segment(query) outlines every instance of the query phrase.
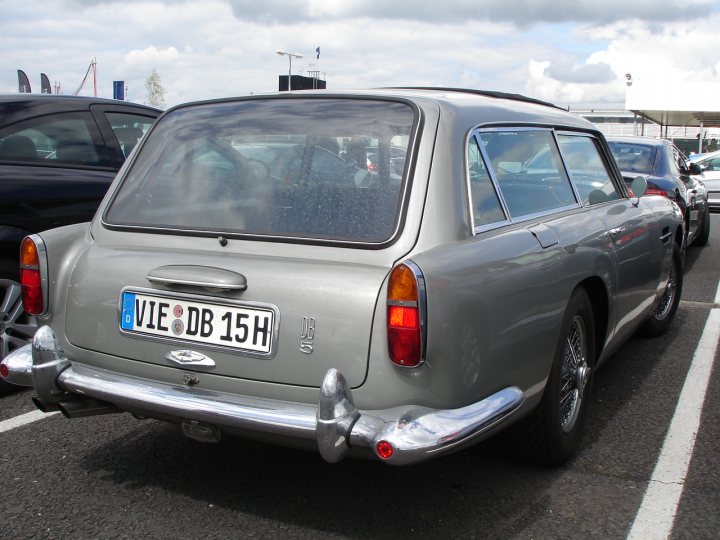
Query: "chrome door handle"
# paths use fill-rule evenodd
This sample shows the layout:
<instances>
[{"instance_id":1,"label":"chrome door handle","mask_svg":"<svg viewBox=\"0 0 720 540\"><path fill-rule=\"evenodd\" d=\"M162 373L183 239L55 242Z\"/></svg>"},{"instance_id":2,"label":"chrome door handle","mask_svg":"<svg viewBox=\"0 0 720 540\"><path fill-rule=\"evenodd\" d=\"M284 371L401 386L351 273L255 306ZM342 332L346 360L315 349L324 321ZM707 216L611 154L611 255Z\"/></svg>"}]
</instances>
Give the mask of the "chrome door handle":
<instances>
[{"instance_id":1,"label":"chrome door handle","mask_svg":"<svg viewBox=\"0 0 720 540\"><path fill-rule=\"evenodd\" d=\"M619 227L608 230L609 235L613 237L625 232L626 228L624 226L620 226L622 227Z\"/></svg>"}]
</instances>

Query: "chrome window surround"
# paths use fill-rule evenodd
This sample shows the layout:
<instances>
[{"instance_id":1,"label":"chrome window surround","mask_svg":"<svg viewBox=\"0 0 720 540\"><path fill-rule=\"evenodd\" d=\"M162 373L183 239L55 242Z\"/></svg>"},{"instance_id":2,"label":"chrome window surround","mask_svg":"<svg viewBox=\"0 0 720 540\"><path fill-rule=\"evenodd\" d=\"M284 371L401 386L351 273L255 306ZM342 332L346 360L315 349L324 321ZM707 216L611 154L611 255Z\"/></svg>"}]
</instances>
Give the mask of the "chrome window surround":
<instances>
[{"instance_id":1,"label":"chrome window surround","mask_svg":"<svg viewBox=\"0 0 720 540\"><path fill-rule=\"evenodd\" d=\"M317 238L310 236L289 236L227 231L218 228L214 230L208 229L168 227L152 225L120 224L111 222L107 215L125 180L131 171L132 164L127 167L119 181L114 182L106 202L101 206L100 221L101 225L108 230L137 231L145 233L208 237L222 236L234 239L335 246L365 249L384 249L397 241L404 227L416 163L417 151L426 120L424 110L412 100L398 97L390 98L382 98L375 96L351 96L339 94L327 94L316 96L301 95L295 96L290 94L286 96L252 96L237 100L233 98L223 98L199 103L208 105L244 101L311 99L348 99L362 101L380 101L404 104L411 109L414 117L409 136L404 174L398 198L398 206L394 228L387 239L374 242L362 240L334 239ZM193 106L197 104L192 102L174 107L173 111ZM138 153L134 152L131 164L137 160ZM153 132L158 123L152 125ZM148 139L143 138L143 143Z\"/></svg>"},{"instance_id":2,"label":"chrome window surround","mask_svg":"<svg viewBox=\"0 0 720 540\"><path fill-rule=\"evenodd\" d=\"M421 349L420 354L420 361L415 366L403 366L398 364L392 363L396 367L404 369L415 369L423 365L426 359L427 323L427 296L424 275L418 265L411 260L407 259L401 263L408 267L413 274L417 285L418 299L417 303L420 328ZM392 302L388 301L386 306L395 305L414 306L415 303L403 302Z\"/></svg>"},{"instance_id":3,"label":"chrome window surround","mask_svg":"<svg viewBox=\"0 0 720 540\"><path fill-rule=\"evenodd\" d=\"M33 234L28 236L35 244L38 255L38 263L41 281L41 287L43 299L43 312L39 314L35 314L35 316L42 316L47 314L49 308L48 303L49 294L48 287L49 282L48 273L47 250L44 242L38 234ZM25 265L21 265L21 269L25 268L26 269L31 267Z\"/></svg>"},{"instance_id":4,"label":"chrome window surround","mask_svg":"<svg viewBox=\"0 0 720 540\"><path fill-rule=\"evenodd\" d=\"M519 223L562 212L582 208L578 191L568 172L558 145L556 129L539 126L501 126L503 127L483 128L477 127L470 131L463 150L463 158L465 162L465 170L466 188L468 196L468 208L470 215L472 231L476 234L495 229L505 225ZM497 131L509 131L545 131L551 133L557 149L562 161L565 172L576 200L575 204L570 205L532 214L528 214L515 218L511 216L504 196L499 186L498 180L482 141L479 136L482 133ZM499 221L483 225L476 226L472 205L469 164L467 157L467 146L472 138L477 145L494 188L506 217L505 221ZM565 131L561 133L574 133Z\"/></svg>"},{"instance_id":5,"label":"chrome window surround","mask_svg":"<svg viewBox=\"0 0 720 540\"><path fill-rule=\"evenodd\" d=\"M578 137L585 137L591 140L598 151L598 154L605 168L607 174L620 198L625 197L625 192L618 183L618 180L607 160L607 156L602 150L602 145L598 146L599 141L596 137L589 133L566 131L554 131L556 142L560 148L559 140L559 136ZM574 181L570 170L567 165L565 156L561 149L560 155L563 165L570 180L577 198L582 203L582 198ZM582 205L587 208L591 206L599 206L598 204L592 205L588 204ZM614 201L611 200L606 203L600 203L600 205L609 203Z\"/></svg>"}]
</instances>

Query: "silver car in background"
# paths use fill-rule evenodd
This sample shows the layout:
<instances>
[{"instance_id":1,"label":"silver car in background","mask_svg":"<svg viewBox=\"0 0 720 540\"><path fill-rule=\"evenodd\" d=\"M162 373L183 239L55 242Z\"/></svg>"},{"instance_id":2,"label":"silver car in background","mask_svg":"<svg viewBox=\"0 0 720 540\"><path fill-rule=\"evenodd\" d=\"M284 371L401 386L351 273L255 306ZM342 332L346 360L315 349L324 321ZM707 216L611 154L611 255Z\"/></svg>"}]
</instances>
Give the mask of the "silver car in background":
<instances>
[{"instance_id":1,"label":"silver car in background","mask_svg":"<svg viewBox=\"0 0 720 540\"><path fill-rule=\"evenodd\" d=\"M703 156L694 161L699 166L702 173L701 178L707 190L708 198L708 206L712 212L716 212L720 211L720 150L702 155Z\"/></svg>"},{"instance_id":2,"label":"silver car in background","mask_svg":"<svg viewBox=\"0 0 720 540\"><path fill-rule=\"evenodd\" d=\"M351 92L300 92L209 101L178 106L163 114L120 172L93 221L26 237L21 255L25 307L41 322L33 343L3 359L0 374L16 383L35 387L34 403L43 411L59 410L69 417L121 412L178 423L186 435L202 441L219 441L223 432L294 447L314 448L330 463L349 455L371 457L396 465L419 462L457 450L509 428L516 449L527 450L538 463L559 464L570 458L580 443L594 372L637 329L654 336L669 329L681 297L683 220L678 206L666 197L644 196L646 182L639 178L630 197L602 135L590 123L553 106L516 95L449 89L387 89Z\"/></svg>"}]
</instances>

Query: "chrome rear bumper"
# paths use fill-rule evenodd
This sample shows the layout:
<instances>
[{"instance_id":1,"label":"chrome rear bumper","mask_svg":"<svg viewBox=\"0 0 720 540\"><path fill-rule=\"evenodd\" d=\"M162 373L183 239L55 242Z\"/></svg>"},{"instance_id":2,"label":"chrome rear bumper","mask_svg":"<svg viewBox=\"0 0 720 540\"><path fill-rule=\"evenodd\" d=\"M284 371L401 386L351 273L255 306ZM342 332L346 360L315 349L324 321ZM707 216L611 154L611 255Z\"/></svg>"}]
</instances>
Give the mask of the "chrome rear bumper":
<instances>
[{"instance_id":1,"label":"chrome rear bumper","mask_svg":"<svg viewBox=\"0 0 720 540\"><path fill-rule=\"evenodd\" d=\"M60 410L69 417L125 411L138 415L179 421L190 437L197 427L203 434L224 429L244 430L291 439L316 441L320 453L327 462L338 462L353 448L362 448L389 463L399 465L421 462L470 443L513 414L523 402L523 393L517 387L508 387L479 402L457 409L441 410L409 405L386 410L358 410L354 405L351 388L341 373L333 368L323 378L317 405L243 396L137 378L105 370L72 363L59 347L51 329L46 326L38 330L32 344L15 351L2 360L2 375L12 383L35 387L37 406L45 411Z\"/></svg>"}]
</instances>

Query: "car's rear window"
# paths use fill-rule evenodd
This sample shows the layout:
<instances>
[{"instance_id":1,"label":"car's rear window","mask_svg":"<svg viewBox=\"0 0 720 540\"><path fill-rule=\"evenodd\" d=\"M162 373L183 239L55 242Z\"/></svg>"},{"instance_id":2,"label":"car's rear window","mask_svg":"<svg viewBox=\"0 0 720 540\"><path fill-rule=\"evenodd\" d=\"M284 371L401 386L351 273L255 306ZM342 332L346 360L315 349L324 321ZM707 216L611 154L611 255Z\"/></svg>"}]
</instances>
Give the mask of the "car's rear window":
<instances>
[{"instance_id":1,"label":"car's rear window","mask_svg":"<svg viewBox=\"0 0 720 540\"><path fill-rule=\"evenodd\" d=\"M137 156L104 216L105 222L110 225L202 232L378 243L390 240L397 227L404 183L408 166L406 159L416 120L414 108L401 102L333 98L276 98L210 103L177 109L160 120Z\"/></svg>"},{"instance_id":2,"label":"car's rear window","mask_svg":"<svg viewBox=\"0 0 720 540\"><path fill-rule=\"evenodd\" d=\"M650 145L613 141L609 141L608 144L621 172L629 172L651 174L654 168L657 154L656 148Z\"/></svg>"}]
</instances>

